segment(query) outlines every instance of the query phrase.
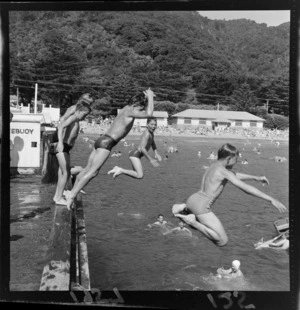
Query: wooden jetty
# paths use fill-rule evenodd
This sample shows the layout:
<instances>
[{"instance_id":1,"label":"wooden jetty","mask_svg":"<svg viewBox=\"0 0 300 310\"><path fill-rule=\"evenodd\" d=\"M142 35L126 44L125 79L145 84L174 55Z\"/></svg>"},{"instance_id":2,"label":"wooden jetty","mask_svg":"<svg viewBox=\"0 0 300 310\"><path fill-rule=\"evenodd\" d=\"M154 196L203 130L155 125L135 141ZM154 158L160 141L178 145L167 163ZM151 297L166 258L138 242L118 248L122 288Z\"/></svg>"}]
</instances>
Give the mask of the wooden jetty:
<instances>
[{"instance_id":1,"label":"wooden jetty","mask_svg":"<svg viewBox=\"0 0 300 310\"><path fill-rule=\"evenodd\" d=\"M40 287L40 291L61 291L84 290L90 290L90 282L88 258L85 224L81 195L79 194L74 204L74 208L71 212L65 206L57 205L56 206L53 222L48 244L46 263L43 270Z\"/></svg>"}]
</instances>

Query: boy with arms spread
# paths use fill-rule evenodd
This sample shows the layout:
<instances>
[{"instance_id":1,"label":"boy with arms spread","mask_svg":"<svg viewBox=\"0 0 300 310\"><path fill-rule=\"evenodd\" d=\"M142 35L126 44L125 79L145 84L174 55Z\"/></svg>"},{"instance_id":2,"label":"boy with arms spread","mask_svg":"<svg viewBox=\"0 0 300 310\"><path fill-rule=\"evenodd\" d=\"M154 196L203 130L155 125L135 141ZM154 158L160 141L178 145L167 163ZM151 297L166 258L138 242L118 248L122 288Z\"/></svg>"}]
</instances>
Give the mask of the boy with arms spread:
<instances>
[{"instance_id":1,"label":"boy with arms spread","mask_svg":"<svg viewBox=\"0 0 300 310\"><path fill-rule=\"evenodd\" d=\"M221 194L228 181L245 192L249 194L268 201L281 212L286 211L286 207L280 202L250 185L246 184L243 180L254 180L269 184L267 178L263 176L261 177L238 173L231 171L234 164L236 164L239 154L238 150L233 146L229 144L225 144L218 150L218 160L207 169L203 176L200 191L190 196L185 204L174 204L172 210L173 214L194 228L197 229L218 246L224 246L228 243L228 238L221 222L218 218L212 211L210 207ZM187 215L182 214L182 212L192 213Z\"/></svg>"},{"instance_id":2,"label":"boy with arms spread","mask_svg":"<svg viewBox=\"0 0 300 310\"><path fill-rule=\"evenodd\" d=\"M131 177L140 179L143 178L143 169L141 161L141 157L145 156L150 162L154 167L158 167L160 165L156 162L162 160L161 157L157 151L156 145L154 139L154 132L157 127L157 121L155 117L151 117L147 119L147 128L143 133L141 137L140 142L137 148L129 152L129 158L132 164L133 170L127 170L120 167L116 166L107 173L109 174L114 173L112 178L116 178L119 174L125 174ZM154 151L156 160L147 153L151 146Z\"/></svg>"},{"instance_id":3,"label":"boy with arms spread","mask_svg":"<svg viewBox=\"0 0 300 310\"><path fill-rule=\"evenodd\" d=\"M124 107L119 113L110 127L104 135L97 139L94 145L94 149L90 155L87 165L81 173L77 176L75 184L70 193L67 194L67 208L71 209L74 200L80 190L88 184L91 180L97 176L102 166L108 158L112 148L129 133L133 125L135 118L146 118L152 116L154 103L154 94L150 88L142 93L145 94L138 94L129 99L129 104Z\"/></svg>"},{"instance_id":4,"label":"boy with arms spread","mask_svg":"<svg viewBox=\"0 0 300 310\"><path fill-rule=\"evenodd\" d=\"M63 119L62 123L59 123L57 132L58 138L58 142L52 143L51 148L53 153L55 154L59 164L58 179L55 195L54 195L53 199L56 204L65 205L67 204L65 199L62 198L65 187L70 176L70 156L69 152L73 147L78 136L80 128L79 121L85 120L85 118L91 111L90 105L84 102L80 102L76 104L76 108L75 112L68 117Z\"/></svg>"}]
</instances>

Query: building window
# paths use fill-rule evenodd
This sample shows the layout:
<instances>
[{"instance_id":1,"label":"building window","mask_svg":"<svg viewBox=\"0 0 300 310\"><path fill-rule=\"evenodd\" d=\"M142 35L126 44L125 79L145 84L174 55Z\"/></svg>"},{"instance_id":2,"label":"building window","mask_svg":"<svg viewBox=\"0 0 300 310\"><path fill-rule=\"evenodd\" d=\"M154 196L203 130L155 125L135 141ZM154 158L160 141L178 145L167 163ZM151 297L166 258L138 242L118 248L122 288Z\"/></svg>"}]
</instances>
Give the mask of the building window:
<instances>
[{"instance_id":1,"label":"building window","mask_svg":"<svg viewBox=\"0 0 300 310\"><path fill-rule=\"evenodd\" d=\"M242 126L242 121L235 121L235 126Z\"/></svg>"},{"instance_id":2,"label":"building window","mask_svg":"<svg viewBox=\"0 0 300 310\"><path fill-rule=\"evenodd\" d=\"M250 121L250 127L257 127L257 122L255 121Z\"/></svg>"},{"instance_id":3,"label":"building window","mask_svg":"<svg viewBox=\"0 0 300 310\"><path fill-rule=\"evenodd\" d=\"M191 118L184 118L184 124L191 124Z\"/></svg>"},{"instance_id":4,"label":"building window","mask_svg":"<svg viewBox=\"0 0 300 310\"><path fill-rule=\"evenodd\" d=\"M199 122L200 125L206 125L206 120L204 119L200 119Z\"/></svg>"}]
</instances>

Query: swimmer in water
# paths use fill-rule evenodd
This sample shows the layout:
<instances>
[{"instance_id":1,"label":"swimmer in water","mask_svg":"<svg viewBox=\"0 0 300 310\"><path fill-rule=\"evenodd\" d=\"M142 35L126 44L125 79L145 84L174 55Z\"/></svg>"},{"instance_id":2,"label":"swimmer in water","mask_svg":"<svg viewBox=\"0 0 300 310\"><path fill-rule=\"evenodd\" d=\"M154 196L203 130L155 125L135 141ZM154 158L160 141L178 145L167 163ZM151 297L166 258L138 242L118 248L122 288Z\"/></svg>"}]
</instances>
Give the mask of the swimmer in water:
<instances>
[{"instance_id":1,"label":"swimmer in water","mask_svg":"<svg viewBox=\"0 0 300 310\"><path fill-rule=\"evenodd\" d=\"M241 270L240 269L240 261L238 260L234 260L232 263L232 267L228 269L227 270L222 267L217 270L218 276L220 278L234 278L243 276L243 274Z\"/></svg>"},{"instance_id":2,"label":"swimmer in water","mask_svg":"<svg viewBox=\"0 0 300 310\"><path fill-rule=\"evenodd\" d=\"M76 179L76 181L71 191L67 196L67 207L69 210L73 207L74 200L78 193L94 178L98 175L100 170L108 158L113 147L117 145L121 139L125 138L132 128L135 118L146 118L152 116L154 104L154 97L155 95L150 88L142 93L132 96L128 101L127 105L122 108L107 131L97 139L94 145L94 148L90 155L86 166Z\"/></svg>"},{"instance_id":3,"label":"swimmer in water","mask_svg":"<svg viewBox=\"0 0 300 310\"><path fill-rule=\"evenodd\" d=\"M153 117L149 117L147 120L147 126L141 137L140 142L136 150L132 150L129 154L129 158L132 164L133 170L129 170L116 166L107 173L112 174L114 179L118 176L122 174L128 175L128 176L139 179L143 178L144 174L141 159L144 155L154 167L158 167L159 165L157 161L163 161L159 153L158 153L154 139L154 132L157 127L157 120ZM148 152L151 146L154 152L154 158L151 157Z\"/></svg>"},{"instance_id":4,"label":"swimmer in water","mask_svg":"<svg viewBox=\"0 0 300 310\"><path fill-rule=\"evenodd\" d=\"M276 162L284 162L288 160L285 158L285 157L275 156L274 159Z\"/></svg>"},{"instance_id":5,"label":"swimmer in water","mask_svg":"<svg viewBox=\"0 0 300 310\"><path fill-rule=\"evenodd\" d=\"M187 228L185 226L184 222L180 221L179 224L179 226L169 230L170 231L165 232L164 235L165 235L175 232L180 233L184 233L184 234L189 236L192 237L192 232Z\"/></svg>"},{"instance_id":6,"label":"swimmer in water","mask_svg":"<svg viewBox=\"0 0 300 310\"><path fill-rule=\"evenodd\" d=\"M164 220L164 216L161 214L159 214L157 220L157 221L152 224L150 224L146 225L150 228L153 226L165 227L165 226L167 223L168 222Z\"/></svg>"},{"instance_id":7,"label":"swimmer in water","mask_svg":"<svg viewBox=\"0 0 300 310\"><path fill-rule=\"evenodd\" d=\"M118 155L116 151L115 150L111 156L112 157L118 157Z\"/></svg>"},{"instance_id":8,"label":"swimmer in water","mask_svg":"<svg viewBox=\"0 0 300 310\"><path fill-rule=\"evenodd\" d=\"M248 164L248 163L247 159L246 159L242 161L242 164Z\"/></svg>"},{"instance_id":9,"label":"swimmer in water","mask_svg":"<svg viewBox=\"0 0 300 310\"><path fill-rule=\"evenodd\" d=\"M270 244L269 242L269 247L271 247L285 250L289 249L289 232L285 233L284 233L280 236L281 238L276 239L278 240L273 240Z\"/></svg>"},{"instance_id":10,"label":"swimmer in water","mask_svg":"<svg viewBox=\"0 0 300 310\"><path fill-rule=\"evenodd\" d=\"M263 237L256 245L255 243L255 247L256 249L267 248L273 248L280 249L284 250L289 249L289 231L285 231L287 232L282 233L271 240L264 242Z\"/></svg>"},{"instance_id":11,"label":"swimmer in water","mask_svg":"<svg viewBox=\"0 0 300 310\"><path fill-rule=\"evenodd\" d=\"M251 195L268 201L281 212L285 212L287 210L285 206L275 199L252 186L245 183L243 180L254 180L262 182L264 184L269 184L268 179L264 176L254 176L241 173L237 173L232 171L233 166L237 163L238 155L238 150L230 144L225 144L218 150L218 160L209 167L205 172L203 176L200 190L189 197L186 203L178 204L173 205L172 212L174 216L179 218L192 227L200 231L205 236L218 246L225 246L228 242L228 237L222 224L218 217L212 212L211 207L223 191L228 181L243 191Z\"/></svg>"},{"instance_id":12,"label":"swimmer in water","mask_svg":"<svg viewBox=\"0 0 300 310\"><path fill-rule=\"evenodd\" d=\"M207 159L214 159L212 160L217 159L217 154L216 156L213 150Z\"/></svg>"}]
</instances>

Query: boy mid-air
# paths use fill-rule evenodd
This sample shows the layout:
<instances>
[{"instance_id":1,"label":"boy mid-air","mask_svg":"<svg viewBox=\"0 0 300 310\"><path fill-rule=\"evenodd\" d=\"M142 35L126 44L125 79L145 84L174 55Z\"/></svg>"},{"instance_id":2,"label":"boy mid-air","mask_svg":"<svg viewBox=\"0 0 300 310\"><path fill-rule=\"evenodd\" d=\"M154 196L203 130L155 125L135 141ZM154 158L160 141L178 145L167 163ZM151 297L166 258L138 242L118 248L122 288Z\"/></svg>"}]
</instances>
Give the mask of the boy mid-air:
<instances>
[{"instance_id":1,"label":"boy mid-air","mask_svg":"<svg viewBox=\"0 0 300 310\"><path fill-rule=\"evenodd\" d=\"M129 153L129 158L132 164L133 170L129 170L116 166L107 173L109 174L113 174L113 178L116 178L118 175L123 174L127 175L131 177L140 179L143 178L143 169L141 159L144 155L154 167L158 167L160 165L156 162L162 160L161 157L157 151L156 145L154 139L154 132L157 127L157 121L155 117L151 117L147 119L147 127L143 133L140 140L138 147ZM154 158L151 157L148 152L151 146L154 151Z\"/></svg>"},{"instance_id":2,"label":"boy mid-air","mask_svg":"<svg viewBox=\"0 0 300 310\"><path fill-rule=\"evenodd\" d=\"M238 150L233 146L229 144L224 144L218 151L218 160L207 169L203 176L200 190L194 194L190 196L185 204L175 204L172 209L173 215L181 219L192 227L198 230L218 246L225 246L228 242L228 237L221 222L216 215L212 212L211 207L216 200L222 193L228 181L246 193L268 201L281 212L285 212L286 208L283 204L254 187L243 182L243 180L254 180L269 184L269 183L266 177L253 176L231 171L232 167L236 164L239 156Z\"/></svg>"}]
</instances>

